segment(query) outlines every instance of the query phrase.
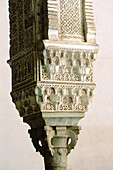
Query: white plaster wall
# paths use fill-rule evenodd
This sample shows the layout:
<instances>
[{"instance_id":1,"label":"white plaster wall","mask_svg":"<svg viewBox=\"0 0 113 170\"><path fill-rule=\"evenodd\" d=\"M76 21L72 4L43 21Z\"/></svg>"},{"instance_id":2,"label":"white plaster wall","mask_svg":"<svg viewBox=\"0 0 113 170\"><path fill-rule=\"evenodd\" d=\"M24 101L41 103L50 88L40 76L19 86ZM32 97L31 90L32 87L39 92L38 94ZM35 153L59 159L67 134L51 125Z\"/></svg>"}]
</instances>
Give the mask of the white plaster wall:
<instances>
[{"instance_id":1,"label":"white plaster wall","mask_svg":"<svg viewBox=\"0 0 113 170\"><path fill-rule=\"evenodd\" d=\"M97 42L100 46L98 57L95 63L95 79L97 86L95 93L95 96L89 110L84 119L79 122L79 125L83 127L80 133L78 142L75 148L68 157L68 170L113 170L113 0L94 0L94 8L95 20L97 31ZM7 64L7 59L9 59L8 52L8 14L7 9L8 7L7 0L0 0L0 170L44 170L43 164L43 160L39 153L36 153L33 147L28 134L27 131L29 127L28 125L23 123L16 110L14 105L11 100L9 92L11 91L11 72L9 67Z\"/></svg>"}]
</instances>

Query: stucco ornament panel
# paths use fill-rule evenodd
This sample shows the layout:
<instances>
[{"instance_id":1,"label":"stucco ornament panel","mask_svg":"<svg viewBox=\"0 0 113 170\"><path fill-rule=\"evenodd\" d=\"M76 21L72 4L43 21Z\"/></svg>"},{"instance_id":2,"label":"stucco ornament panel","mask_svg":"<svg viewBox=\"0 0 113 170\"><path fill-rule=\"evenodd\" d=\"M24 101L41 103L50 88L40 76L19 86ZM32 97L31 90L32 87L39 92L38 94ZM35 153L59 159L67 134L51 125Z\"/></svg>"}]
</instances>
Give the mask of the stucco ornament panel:
<instances>
[{"instance_id":1,"label":"stucco ornament panel","mask_svg":"<svg viewBox=\"0 0 113 170\"><path fill-rule=\"evenodd\" d=\"M79 132L81 128L77 125L80 119L82 119L87 111L94 95L95 85L93 72L94 67L93 66L96 59L99 47L96 43L96 32L93 13L93 0L23 0L9 0L10 24L10 60L7 62L10 64L12 71L12 93L11 91L12 100L24 122L29 124L31 128L29 132L32 142L37 152L39 152L44 158L46 170L60 169L65 170L67 166L67 156L77 143Z\"/></svg>"}]
</instances>

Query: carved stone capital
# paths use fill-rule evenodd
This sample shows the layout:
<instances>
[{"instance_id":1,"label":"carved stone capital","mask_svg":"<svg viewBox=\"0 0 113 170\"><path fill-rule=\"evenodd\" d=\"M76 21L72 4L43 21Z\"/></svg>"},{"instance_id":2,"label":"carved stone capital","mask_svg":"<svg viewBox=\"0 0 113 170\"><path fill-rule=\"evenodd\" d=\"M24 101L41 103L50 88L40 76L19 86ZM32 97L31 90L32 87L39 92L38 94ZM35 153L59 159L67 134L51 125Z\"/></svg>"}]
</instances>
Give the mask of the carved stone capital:
<instances>
[{"instance_id":1,"label":"carved stone capital","mask_svg":"<svg viewBox=\"0 0 113 170\"><path fill-rule=\"evenodd\" d=\"M67 165L67 156L70 152L72 148L73 150L75 146L77 141L80 128L80 127L77 126L73 127L53 127L45 126L44 129L42 128L33 129L29 130L29 133L32 140L34 146L37 152L39 151L40 153L44 158L45 162L45 166L46 170L53 169L63 168L66 169Z\"/></svg>"}]
</instances>

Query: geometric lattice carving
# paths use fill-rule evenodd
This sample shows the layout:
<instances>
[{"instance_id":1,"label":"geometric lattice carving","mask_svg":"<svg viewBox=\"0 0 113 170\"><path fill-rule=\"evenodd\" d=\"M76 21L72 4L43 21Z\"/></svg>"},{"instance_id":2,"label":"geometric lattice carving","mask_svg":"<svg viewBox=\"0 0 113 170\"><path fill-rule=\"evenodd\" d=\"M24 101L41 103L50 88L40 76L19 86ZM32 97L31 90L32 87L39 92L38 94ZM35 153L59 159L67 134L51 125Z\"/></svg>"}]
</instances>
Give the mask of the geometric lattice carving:
<instances>
[{"instance_id":1,"label":"geometric lattice carving","mask_svg":"<svg viewBox=\"0 0 113 170\"><path fill-rule=\"evenodd\" d=\"M62 36L75 39L76 38L80 39L79 38L83 41L84 41L83 36L83 13L81 12L82 6L81 0L61 0L60 5L60 32L61 36Z\"/></svg>"}]
</instances>

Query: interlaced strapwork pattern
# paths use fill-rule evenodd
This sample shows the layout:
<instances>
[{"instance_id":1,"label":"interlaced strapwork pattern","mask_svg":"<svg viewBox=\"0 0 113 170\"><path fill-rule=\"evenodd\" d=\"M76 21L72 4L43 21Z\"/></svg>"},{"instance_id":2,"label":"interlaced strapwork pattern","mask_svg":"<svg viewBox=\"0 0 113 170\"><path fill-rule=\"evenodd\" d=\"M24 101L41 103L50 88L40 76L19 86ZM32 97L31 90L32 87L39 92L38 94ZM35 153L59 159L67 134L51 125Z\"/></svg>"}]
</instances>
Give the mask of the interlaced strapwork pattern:
<instances>
[{"instance_id":1,"label":"interlaced strapwork pattern","mask_svg":"<svg viewBox=\"0 0 113 170\"><path fill-rule=\"evenodd\" d=\"M61 9L60 13L61 11L60 17L61 15L61 33L64 34L79 35L83 35L83 31L81 22L80 9L80 0L62 0L61 3Z\"/></svg>"}]
</instances>

